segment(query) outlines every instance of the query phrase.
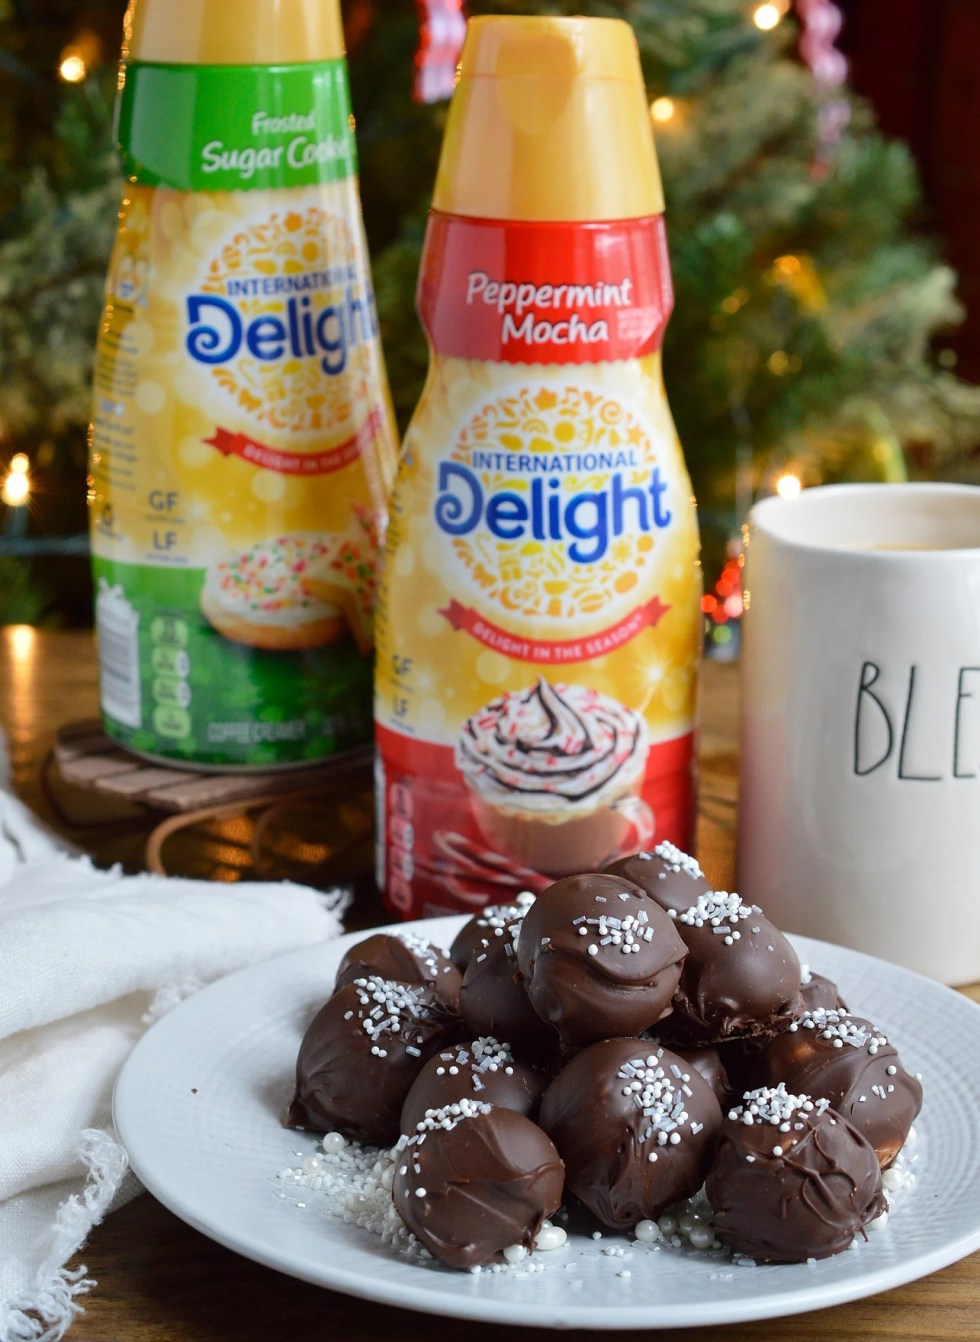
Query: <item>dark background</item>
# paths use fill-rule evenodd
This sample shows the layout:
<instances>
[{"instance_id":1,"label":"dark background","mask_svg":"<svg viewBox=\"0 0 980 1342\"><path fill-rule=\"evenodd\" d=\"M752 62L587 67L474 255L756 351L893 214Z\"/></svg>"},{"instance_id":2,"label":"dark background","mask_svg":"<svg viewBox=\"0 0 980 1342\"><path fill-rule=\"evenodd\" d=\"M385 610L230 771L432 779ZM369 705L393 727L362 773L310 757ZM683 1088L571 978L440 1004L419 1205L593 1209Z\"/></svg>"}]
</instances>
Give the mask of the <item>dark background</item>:
<instances>
[{"instance_id":1,"label":"dark background","mask_svg":"<svg viewBox=\"0 0 980 1342\"><path fill-rule=\"evenodd\" d=\"M948 262L959 272L958 295L968 311L964 326L942 341L958 355L956 370L965 380L980 381L980 162L980 0L838 0L846 21L838 45L851 62L851 86L871 102L884 133L907 141L921 170L927 208L922 226L939 235Z\"/></svg>"}]
</instances>

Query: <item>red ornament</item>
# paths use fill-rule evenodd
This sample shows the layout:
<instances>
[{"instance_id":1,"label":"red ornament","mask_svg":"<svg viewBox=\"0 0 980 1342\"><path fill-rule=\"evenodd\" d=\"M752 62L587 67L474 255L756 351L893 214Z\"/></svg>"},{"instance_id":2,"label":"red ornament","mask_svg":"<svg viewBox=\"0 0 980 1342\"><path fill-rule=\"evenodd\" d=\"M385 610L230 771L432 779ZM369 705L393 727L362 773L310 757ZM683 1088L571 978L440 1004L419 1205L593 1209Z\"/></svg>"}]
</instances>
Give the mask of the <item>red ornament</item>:
<instances>
[{"instance_id":1,"label":"red ornament","mask_svg":"<svg viewBox=\"0 0 980 1342\"><path fill-rule=\"evenodd\" d=\"M457 66L465 35L466 23L462 0L418 0L420 20L420 44L416 55L413 94L416 101L430 103L449 98L455 89Z\"/></svg>"}]
</instances>

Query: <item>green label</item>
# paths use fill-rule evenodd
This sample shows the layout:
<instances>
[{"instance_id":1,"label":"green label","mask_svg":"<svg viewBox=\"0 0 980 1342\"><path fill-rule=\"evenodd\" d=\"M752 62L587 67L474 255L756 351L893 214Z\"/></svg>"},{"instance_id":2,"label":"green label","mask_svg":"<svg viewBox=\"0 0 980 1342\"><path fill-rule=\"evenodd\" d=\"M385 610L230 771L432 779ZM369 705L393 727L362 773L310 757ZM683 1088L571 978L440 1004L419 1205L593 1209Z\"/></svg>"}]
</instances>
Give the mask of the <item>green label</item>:
<instances>
[{"instance_id":1,"label":"green label","mask_svg":"<svg viewBox=\"0 0 980 1342\"><path fill-rule=\"evenodd\" d=\"M119 148L126 177L138 184L169 187L183 191L235 191L294 187L341 180L356 174L357 162L345 59L305 64L262 66L185 66L135 62L124 66L124 81L117 108Z\"/></svg>"},{"instance_id":2,"label":"green label","mask_svg":"<svg viewBox=\"0 0 980 1342\"><path fill-rule=\"evenodd\" d=\"M349 639L299 652L275 651L240 644L219 634L201 614L200 600L204 571L118 563L96 557L93 566L97 587L96 617L100 646L100 695L106 729L117 742L137 752L195 764L264 767L319 760L367 743L372 735L372 664Z\"/></svg>"}]
</instances>

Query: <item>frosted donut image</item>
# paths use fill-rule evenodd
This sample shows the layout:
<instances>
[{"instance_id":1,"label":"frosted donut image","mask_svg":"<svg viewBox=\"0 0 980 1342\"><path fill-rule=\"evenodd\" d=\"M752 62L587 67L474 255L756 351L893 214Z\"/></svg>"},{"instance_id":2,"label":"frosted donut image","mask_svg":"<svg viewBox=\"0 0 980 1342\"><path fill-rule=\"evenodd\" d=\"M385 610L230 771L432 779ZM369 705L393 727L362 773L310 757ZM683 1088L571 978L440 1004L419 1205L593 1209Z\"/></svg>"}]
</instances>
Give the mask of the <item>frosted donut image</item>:
<instances>
[{"instance_id":1,"label":"frosted donut image","mask_svg":"<svg viewBox=\"0 0 980 1342\"><path fill-rule=\"evenodd\" d=\"M300 578L302 588L309 595L337 608L342 612L360 652L367 656L373 649L373 620L377 591L377 556L380 544L374 519L366 508L355 504L352 509L353 521L348 533L332 537L332 544L311 560Z\"/></svg>"},{"instance_id":2,"label":"frosted donut image","mask_svg":"<svg viewBox=\"0 0 980 1342\"><path fill-rule=\"evenodd\" d=\"M333 642L348 634L348 624L341 606L309 591L304 582L312 565L329 555L333 547L318 536L296 533L267 539L210 566L200 598L201 610L215 630L227 639L261 649L288 651L306 650Z\"/></svg>"}]
</instances>

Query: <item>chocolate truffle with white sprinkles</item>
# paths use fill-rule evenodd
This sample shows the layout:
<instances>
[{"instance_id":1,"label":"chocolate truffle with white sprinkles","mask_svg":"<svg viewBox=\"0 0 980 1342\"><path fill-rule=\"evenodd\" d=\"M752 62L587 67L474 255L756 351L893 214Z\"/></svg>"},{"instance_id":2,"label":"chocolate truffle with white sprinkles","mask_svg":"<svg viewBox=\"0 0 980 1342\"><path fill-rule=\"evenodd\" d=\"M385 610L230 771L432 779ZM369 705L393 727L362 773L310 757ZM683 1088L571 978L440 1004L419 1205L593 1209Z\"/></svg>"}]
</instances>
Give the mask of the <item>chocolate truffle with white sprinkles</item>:
<instances>
[{"instance_id":1,"label":"chocolate truffle with white sprinkles","mask_svg":"<svg viewBox=\"0 0 980 1342\"><path fill-rule=\"evenodd\" d=\"M406 931L399 931L393 934L379 933L371 935L348 950L340 962L334 991L360 978L376 976L389 980L430 986L452 1009L457 1009L462 976L445 951L422 937Z\"/></svg>"},{"instance_id":2,"label":"chocolate truffle with white sprinkles","mask_svg":"<svg viewBox=\"0 0 980 1342\"><path fill-rule=\"evenodd\" d=\"M612 1036L634 1035L657 1022L669 1008L686 950L667 913L638 886L619 876L597 873L565 877L542 892L523 920L517 946L518 963L533 1009L557 1028L564 1048L578 1047Z\"/></svg>"},{"instance_id":3,"label":"chocolate truffle with white sprinkles","mask_svg":"<svg viewBox=\"0 0 980 1342\"><path fill-rule=\"evenodd\" d=\"M922 1084L904 1068L894 1046L871 1022L843 1011L814 1010L804 1012L783 1035L772 1041L752 1069L761 1084L772 1086L783 1081L788 1089L823 1097L871 1142L883 1169L891 1163L901 1149L922 1103Z\"/></svg>"},{"instance_id":4,"label":"chocolate truffle with white sprinkles","mask_svg":"<svg viewBox=\"0 0 980 1342\"><path fill-rule=\"evenodd\" d=\"M820 1009L848 1011L847 1005L841 996L837 984L803 964L801 968L801 994L803 1011Z\"/></svg>"},{"instance_id":5,"label":"chocolate truffle with white sprinkles","mask_svg":"<svg viewBox=\"0 0 980 1342\"><path fill-rule=\"evenodd\" d=\"M862 1134L832 1109L826 1099L788 1093L783 1085L749 1091L723 1122L719 1149L707 1177L705 1190L713 1212L715 1234L758 1262L796 1262L824 1258L846 1249L856 1234L887 1209L875 1152Z\"/></svg>"},{"instance_id":6,"label":"chocolate truffle with white sprinkles","mask_svg":"<svg viewBox=\"0 0 980 1342\"><path fill-rule=\"evenodd\" d=\"M460 996L460 1013L474 1035L487 1035L509 1041L519 1056L533 1062L548 1063L555 1057L558 1047L558 1032L537 1015L529 1000L523 980L518 969L516 946L523 919L517 918L504 923L502 927L492 928L471 959L464 975Z\"/></svg>"},{"instance_id":7,"label":"chocolate truffle with white sprinkles","mask_svg":"<svg viewBox=\"0 0 980 1342\"><path fill-rule=\"evenodd\" d=\"M722 1115L717 1099L701 1076L677 1055L639 1039L618 1038L594 1043L574 1056L543 1095L538 1121L554 1142L566 1165L566 1186L602 1223L616 1229L629 1228L644 1219L656 1219L669 1205L699 1190L713 1154Z\"/></svg>"},{"instance_id":8,"label":"chocolate truffle with white sprinkles","mask_svg":"<svg viewBox=\"0 0 980 1342\"><path fill-rule=\"evenodd\" d=\"M540 1098L549 1078L515 1057L510 1046L489 1036L444 1048L430 1058L414 1081L403 1106L401 1117L401 1132L412 1133L427 1111L439 1109L465 1098L517 1111L532 1118L536 1112Z\"/></svg>"},{"instance_id":9,"label":"chocolate truffle with white sprinkles","mask_svg":"<svg viewBox=\"0 0 980 1342\"><path fill-rule=\"evenodd\" d=\"M529 890L518 894L514 903L488 905L463 925L450 947L449 958L463 974L481 942L491 936L495 930L514 920L523 918L535 897Z\"/></svg>"},{"instance_id":10,"label":"chocolate truffle with white sprinkles","mask_svg":"<svg viewBox=\"0 0 980 1342\"><path fill-rule=\"evenodd\" d=\"M644 851L619 859L603 868L605 872L620 876L638 885L665 909L681 913L692 905L700 895L709 893L711 888L696 859L668 841L663 841L650 851Z\"/></svg>"},{"instance_id":11,"label":"chocolate truffle with white sprinkles","mask_svg":"<svg viewBox=\"0 0 980 1342\"><path fill-rule=\"evenodd\" d=\"M411 1137L403 1140L396 1155L393 1195L395 1209L428 1251L450 1267L466 1269L490 1263L499 1253L516 1245L528 1252L543 1220L557 1210L562 1200L564 1173L559 1153L543 1131L521 1113L464 1098L459 1103L426 1113Z\"/></svg>"},{"instance_id":12,"label":"chocolate truffle with white sprinkles","mask_svg":"<svg viewBox=\"0 0 980 1342\"><path fill-rule=\"evenodd\" d=\"M727 1108L736 1092L740 1094L726 1067L726 1061L715 1046L689 1046L672 1049L684 1062L694 1068L711 1088L723 1109ZM650 1041L656 1047L662 1046L662 1042L653 1031Z\"/></svg>"},{"instance_id":13,"label":"chocolate truffle with white sprinkles","mask_svg":"<svg viewBox=\"0 0 980 1342\"><path fill-rule=\"evenodd\" d=\"M317 1131L337 1131L373 1145L391 1146L397 1139L402 1105L415 1077L433 1053L459 1036L459 1021L428 987L372 978L359 979L337 991L319 1011L306 1031L297 1060L295 1093L287 1115L286 1126Z\"/></svg>"},{"instance_id":14,"label":"chocolate truffle with white sprinkles","mask_svg":"<svg viewBox=\"0 0 980 1342\"><path fill-rule=\"evenodd\" d=\"M673 1012L659 1032L668 1043L681 1045L715 1043L738 1038L765 1038L784 1030L801 1010L799 959L786 938L762 913L758 906L745 904L737 893L713 892L701 895L691 907L672 918L688 950L673 1003Z\"/></svg>"}]
</instances>

